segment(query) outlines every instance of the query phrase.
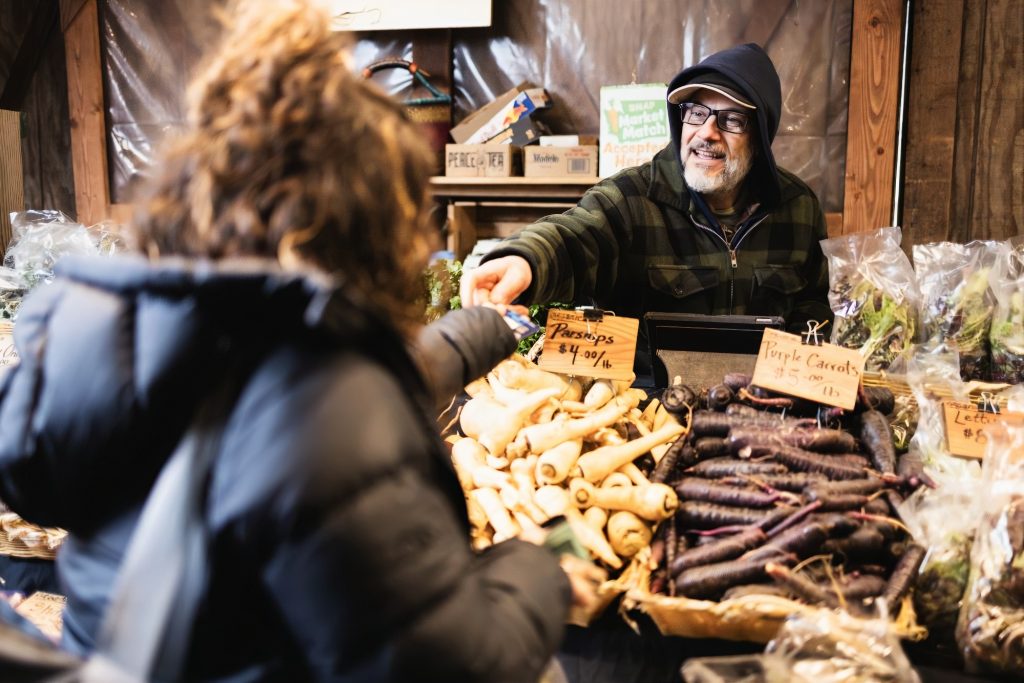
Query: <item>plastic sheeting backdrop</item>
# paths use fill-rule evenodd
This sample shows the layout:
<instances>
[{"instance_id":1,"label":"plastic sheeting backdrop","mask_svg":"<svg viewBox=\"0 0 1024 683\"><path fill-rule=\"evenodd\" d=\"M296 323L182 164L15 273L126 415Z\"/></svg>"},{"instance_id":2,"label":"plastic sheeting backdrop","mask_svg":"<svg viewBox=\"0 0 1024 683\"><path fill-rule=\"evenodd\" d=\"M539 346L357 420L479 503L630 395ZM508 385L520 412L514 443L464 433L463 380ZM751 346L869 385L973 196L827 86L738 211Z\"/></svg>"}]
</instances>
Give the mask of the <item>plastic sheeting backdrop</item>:
<instances>
[{"instance_id":1,"label":"plastic sheeting backdrop","mask_svg":"<svg viewBox=\"0 0 1024 683\"><path fill-rule=\"evenodd\" d=\"M778 162L812 185L827 212L842 211L853 0L517 0L494 3L493 26L481 29L456 29L452 33L455 122L521 81L545 86L555 99L555 107L543 117L555 133L597 133L600 86L668 81L678 70L719 49L750 41L762 45L776 64L783 86L783 114L774 149ZM129 187L146 169L162 136L183 125L185 87L205 47L215 44L217 29L208 0L169 0L144 4L133 0L106 0L102 17L112 193L114 201L126 201ZM362 66L382 57L412 57L410 32L366 33L356 46L356 63ZM409 85L408 74L384 72L374 79L399 97Z\"/></svg>"}]
</instances>

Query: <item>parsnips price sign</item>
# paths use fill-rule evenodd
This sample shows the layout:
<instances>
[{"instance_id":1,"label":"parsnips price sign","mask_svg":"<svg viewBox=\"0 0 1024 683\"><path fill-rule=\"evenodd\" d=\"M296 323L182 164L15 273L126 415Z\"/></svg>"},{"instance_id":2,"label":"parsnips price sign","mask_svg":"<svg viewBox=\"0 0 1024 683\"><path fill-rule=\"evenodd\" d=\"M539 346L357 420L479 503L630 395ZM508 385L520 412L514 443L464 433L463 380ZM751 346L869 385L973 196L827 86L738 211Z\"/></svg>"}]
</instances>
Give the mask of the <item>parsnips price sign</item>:
<instances>
[{"instance_id":1,"label":"parsnips price sign","mask_svg":"<svg viewBox=\"0 0 1024 683\"><path fill-rule=\"evenodd\" d=\"M545 369L554 372L608 379L628 380L633 378L633 367L639 324L639 319L621 317L597 311L575 311L552 309L548 312L544 345L538 364Z\"/></svg>"}]
</instances>

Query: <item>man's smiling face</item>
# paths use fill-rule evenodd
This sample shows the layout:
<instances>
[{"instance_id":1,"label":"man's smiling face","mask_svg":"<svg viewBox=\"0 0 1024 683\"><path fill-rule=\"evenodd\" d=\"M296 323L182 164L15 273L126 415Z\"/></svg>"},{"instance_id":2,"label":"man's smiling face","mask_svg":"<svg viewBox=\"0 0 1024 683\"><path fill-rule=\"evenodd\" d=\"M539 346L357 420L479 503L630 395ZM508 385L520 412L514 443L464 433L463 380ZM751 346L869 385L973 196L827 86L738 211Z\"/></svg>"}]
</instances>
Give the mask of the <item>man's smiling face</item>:
<instances>
[{"instance_id":1,"label":"man's smiling face","mask_svg":"<svg viewBox=\"0 0 1024 683\"><path fill-rule=\"evenodd\" d=\"M701 125L683 123L681 133L681 144L680 155L683 162L685 180L691 188L705 195L717 196L724 200L730 200L735 197L742 182L752 167L753 159L752 130L756 124L756 113L749 111L750 120L745 131L741 133L732 133L721 130L717 124L717 116L711 116ZM744 110L725 96L710 90L702 89L697 91L690 100L716 110Z\"/></svg>"}]
</instances>

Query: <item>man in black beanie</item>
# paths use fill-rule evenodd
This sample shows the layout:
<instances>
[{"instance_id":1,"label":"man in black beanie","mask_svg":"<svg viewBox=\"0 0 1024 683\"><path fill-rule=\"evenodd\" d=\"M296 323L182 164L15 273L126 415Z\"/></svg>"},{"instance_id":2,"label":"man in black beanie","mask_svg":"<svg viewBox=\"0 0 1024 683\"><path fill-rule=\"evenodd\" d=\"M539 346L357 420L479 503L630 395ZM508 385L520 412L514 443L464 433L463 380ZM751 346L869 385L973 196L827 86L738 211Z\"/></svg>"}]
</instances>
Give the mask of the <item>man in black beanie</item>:
<instances>
[{"instance_id":1,"label":"man in black beanie","mask_svg":"<svg viewBox=\"0 0 1024 683\"><path fill-rule=\"evenodd\" d=\"M827 266L818 242L827 237L823 213L815 193L795 175L777 166L770 146L779 126L782 99L778 74L766 52L754 43L719 51L676 75L667 88L667 105L672 141L647 164L621 171L590 188L575 208L532 224L488 254L480 266L463 274L461 293L464 307L481 303L530 303L556 301L590 304L635 318L650 310L716 315L735 314L784 316L791 331L803 330L808 319L827 320L832 316L827 302Z\"/></svg>"}]
</instances>

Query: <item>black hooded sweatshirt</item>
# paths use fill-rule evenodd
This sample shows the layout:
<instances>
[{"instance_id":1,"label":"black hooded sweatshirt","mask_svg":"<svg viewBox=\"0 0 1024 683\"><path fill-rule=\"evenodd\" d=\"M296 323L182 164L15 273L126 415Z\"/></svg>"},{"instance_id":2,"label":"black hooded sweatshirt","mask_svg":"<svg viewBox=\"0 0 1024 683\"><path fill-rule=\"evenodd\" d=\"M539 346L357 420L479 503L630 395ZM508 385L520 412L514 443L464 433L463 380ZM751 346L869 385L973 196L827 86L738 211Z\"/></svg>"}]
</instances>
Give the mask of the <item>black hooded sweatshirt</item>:
<instances>
[{"instance_id":1,"label":"black hooded sweatshirt","mask_svg":"<svg viewBox=\"0 0 1024 683\"><path fill-rule=\"evenodd\" d=\"M782 102L780 79L772 61L761 47L751 42L712 54L697 64L681 71L673 78L668 87L668 93L695 80L700 76L710 73L717 73L726 77L734 83L737 90L748 98L756 107L758 153L747 182L757 200L766 210L776 206L780 199L780 181L771 146L778 129ZM677 104L667 103L669 124L674 148L679 156L682 123L677 112Z\"/></svg>"}]
</instances>

